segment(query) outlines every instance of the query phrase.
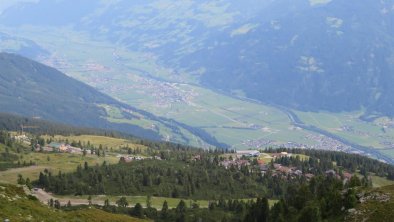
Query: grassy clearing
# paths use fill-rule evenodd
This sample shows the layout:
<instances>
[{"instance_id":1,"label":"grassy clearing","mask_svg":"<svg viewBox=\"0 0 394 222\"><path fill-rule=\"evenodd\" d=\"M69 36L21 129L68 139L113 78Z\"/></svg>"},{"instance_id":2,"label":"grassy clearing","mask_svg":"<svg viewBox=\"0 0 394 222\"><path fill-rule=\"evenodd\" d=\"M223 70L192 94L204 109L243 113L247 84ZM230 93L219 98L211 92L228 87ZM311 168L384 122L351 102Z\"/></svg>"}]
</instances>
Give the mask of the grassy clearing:
<instances>
[{"instance_id":1,"label":"grassy clearing","mask_svg":"<svg viewBox=\"0 0 394 222\"><path fill-rule=\"evenodd\" d=\"M133 142L128 140L117 138L107 137L103 136L87 135L71 136L67 136L55 135L54 137L48 136L42 136L46 139L52 138L53 139L57 141L64 141L68 140L69 142L76 141L76 142L81 141L82 144L87 144L88 142L98 148L101 144L104 147L108 147L108 149L113 148L111 149L117 150L122 147L126 147L127 146L133 149L138 148L145 151L146 147L145 146L133 143Z\"/></svg>"},{"instance_id":2,"label":"grassy clearing","mask_svg":"<svg viewBox=\"0 0 394 222\"><path fill-rule=\"evenodd\" d=\"M66 172L70 172L75 170L79 164L83 165L85 161L90 165L101 164L105 161L110 164L118 163L119 159L114 156L98 157L94 155L88 155L84 157L79 154L55 153L31 153L27 154L23 154L22 161L30 162L30 160L37 164L34 166L19 168L10 169L5 171L0 171L0 181L8 183L16 184L18 174L20 174L25 178L29 177L32 181L38 179L39 173L45 169L51 170L56 175L59 171Z\"/></svg>"},{"instance_id":3,"label":"grassy clearing","mask_svg":"<svg viewBox=\"0 0 394 222\"><path fill-rule=\"evenodd\" d=\"M319 128L323 129L348 140L356 144L359 144L364 146L373 147L377 149L381 149L385 147L381 142L388 142L394 143L394 129L390 127L383 129L385 123L381 118L373 122L366 122L359 119L360 115L362 115L362 112L343 113L332 113L322 112L318 113L304 112L296 112L300 119L307 124L313 125Z\"/></svg>"},{"instance_id":4,"label":"grassy clearing","mask_svg":"<svg viewBox=\"0 0 394 222\"><path fill-rule=\"evenodd\" d=\"M385 178L373 175L370 177L372 177L372 181L373 187L383 187L385 186L394 185L394 181L389 180Z\"/></svg>"},{"instance_id":5,"label":"grassy clearing","mask_svg":"<svg viewBox=\"0 0 394 222\"><path fill-rule=\"evenodd\" d=\"M209 204L209 200L196 200L181 198L158 197L151 197L151 206L157 209L161 209L163 205L164 201L167 201L169 208L176 208L180 201L184 200L187 206L187 207L191 207L193 203L197 203L201 208L208 208ZM143 207L147 207L147 196L125 196L130 206L134 206L135 204L140 203ZM107 199L109 200L111 205L116 205L116 201L120 199L122 196L100 195L91 196L93 202L99 202L103 201ZM76 198L79 199L87 200L89 196L88 195L80 196L65 196L57 195L54 197L64 200L70 199L71 201ZM278 200L269 200L270 206L273 206ZM255 199L240 199L246 202Z\"/></svg>"}]
</instances>

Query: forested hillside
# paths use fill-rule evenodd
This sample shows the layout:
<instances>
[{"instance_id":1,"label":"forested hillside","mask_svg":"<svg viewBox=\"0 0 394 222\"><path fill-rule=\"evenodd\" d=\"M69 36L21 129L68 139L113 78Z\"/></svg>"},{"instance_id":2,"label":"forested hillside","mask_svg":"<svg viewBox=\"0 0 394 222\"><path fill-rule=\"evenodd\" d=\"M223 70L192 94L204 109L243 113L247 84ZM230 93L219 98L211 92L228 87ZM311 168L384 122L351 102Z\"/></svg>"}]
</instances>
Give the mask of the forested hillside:
<instances>
[{"instance_id":1,"label":"forested hillside","mask_svg":"<svg viewBox=\"0 0 394 222\"><path fill-rule=\"evenodd\" d=\"M213 137L201 129L197 129L184 124L178 123L172 120L157 117L149 113L124 104L106 95L101 93L87 85L69 77L62 73L52 68L17 55L5 53L0 53L0 111L22 115L30 117L41 118L79 126L100 128L116 130L137 136L155 140L163 140L165 139L182 143L189 143L190 138L194 138L194 142L202 146L219 146L226 147L226 144L221 144ZM168 133L171 135L164 134L163 131Z\"/></svg>"}]
</instances>

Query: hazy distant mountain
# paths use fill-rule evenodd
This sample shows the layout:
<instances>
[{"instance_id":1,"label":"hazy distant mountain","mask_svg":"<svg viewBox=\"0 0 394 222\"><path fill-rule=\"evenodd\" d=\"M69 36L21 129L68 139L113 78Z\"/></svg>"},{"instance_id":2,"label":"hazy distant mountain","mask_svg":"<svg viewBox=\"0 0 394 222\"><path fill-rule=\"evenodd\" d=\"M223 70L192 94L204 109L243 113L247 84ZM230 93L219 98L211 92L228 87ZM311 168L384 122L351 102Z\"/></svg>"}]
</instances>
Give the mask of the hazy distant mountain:
<instances>
[{"instance_id":1,"label":"hazy distant mountain","mask_svg":"<svg viewBox=\"0 0 394 222\"><path fill-rule=\"evenodd\" d=\"M37 3L27 3L15 6L4 11L0 18L0 23L15 26L27 24L49 26L61 26L72 25L78 30L87 30L97 37L103 37L136 50L154 53L165 66L175 69L174 75L185 71L198 76L201 84L210 87L227 91L242 90L248 97L267 102L305 110L321 110L340 111L358 110L364 108L368 111L394 116L394 92L391 84L394 79L394 17L394 0L368 0L361 2L354 0L291 0L203 1L173 1L169 0L133 1L83 1L78 8L68 1L41 0ZM51 13L39 13L44 10Z\"/></svg>"},{"instance_id":2,"label":"hazy distant mountain","mask_svg":"<svg viewBox=\"0 0 394 222\"><path fill-rule=\"evenodd\" d=\"M184 134L185 130L209 144L214 145L220 145L215 139L205 134L205 132L171 120L159 118L147 112L141 111L117 101L108 96L101 93L89 86L69 77L58 71L52 68L17 55L5 53L0 53L0 112L16 113L22 115L30 117L40 117L44 119L59 121L64 123L82 126L95 127L109 129L115 129L145 138L160 140L165 138L160 134L160 130L164 130L172 133L172 136L179 135L182 139L176 138L173 141L184 143L188 143L187 138ZM141 120L155 126L150 129L133 123L133 119L137 122ZM108 112L114 112L114 115Z\"/></svg>"},{"instance_id":3,"label":"hazy distant mountain","mask_svg":"<svg viewBox=\"0 0 394 222\"><path fill-rule=\"evenodd\" d=\"M28 57L48 56L46 55L50 54L44 49L34 42L30 40L16 37L0 32L0 48L7 49L7 51Z\"/></svg>"},{"instance_id":4,"label":"hazy distant mountain","mask_svg":"<svg viewBox=\"0 0 394 222\"><path fill-rule=\"evenodd\" d=\"M105 104L117 106L121 105L120 103L107 96L80 82L69 77L54 69L27 59L13 54L1 53L0 56L0 108L1 112L5 112L16 113L27 116L35 116L51 120L55 120L76 125L117 128L116 124L112 124L103 119L106 115L105 110L97 106L97 104ZM128 129L136 135L144 135L158 139L159 137L153 133L135 126L124 126L124 130ZM119 126L118 129L123 128Z\"/></svg>"}]
</instances>

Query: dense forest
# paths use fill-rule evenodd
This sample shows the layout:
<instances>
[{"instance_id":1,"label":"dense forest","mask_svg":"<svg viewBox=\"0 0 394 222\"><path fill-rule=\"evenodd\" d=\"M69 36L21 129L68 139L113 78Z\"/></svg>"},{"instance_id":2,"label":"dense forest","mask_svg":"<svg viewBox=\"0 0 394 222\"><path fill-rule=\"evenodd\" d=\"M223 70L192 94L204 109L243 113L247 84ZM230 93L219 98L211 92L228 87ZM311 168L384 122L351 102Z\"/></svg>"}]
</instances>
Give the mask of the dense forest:
<instances>
[{"instance_id":1,"label":"dense forest","mask_svg":"<svg viewBox=\"0 0 394 222\"><path fill-rule=\"evenodd\" d=\"M92 194L131 195L141 195L139 194L179 198L178 197L202 199L237 198L255 197L259 194L265 194L265 186L259 186L263 179L259 172L250 172L247 168L227 170L217 164L203 161L190 162L189 164L179 161L168 161L147 160L128 163L121 163L117 165L87 166L79 166L75 173L69 174L59 173L57 176L50 173L41 173L37 185L44 187L58 194L73 194L77 195Z\"/></svg>"},{"instance_id":2,"label":"dense forest","mask_svg":"<svg viewBox=\"0 0 394 222\"><path fill-rule=\"evenodd\" d=\"M147 200L147 207L143 208L138 202L135 206L129 207L127 200L123 197L116 201L117 205L110 205L106 200L104 206L94 206L109 212L125 214L136 217L152 219L156 221L169 222L177 221L181 222L186 221L214 221L255 222L276 221L274 222L295 221L305 222L312 221L342 221L346 214L346 210L357 206L357 198L356 196L357 184L353 184L351 187L345 188L341 180L333 177L316 177L308 183L303 183L288 187L285 195L270 206L268 199L263 197L247 201L235 199L226 200L221 198L215 201L211 201L208 208L201 208L197 203L193 203L189 208L183 199L180 201L176 208L170 209L166 201L160 210L149 206L149 200ZM63 207L56 201L51 200L48 204L53 207L66 210L80 209L85 207L67 205Z\"/></svg>"},{"instance_id":3,"label":"dense forest","mask_svg":"<svg viewBox=\"0 0 394 222\"><path fill-rule=\"evenodd\" d=\"M371 184L369 174L373 173L390 179L394 170L393 166L362 156L328 151L294 150L287 150L296 153L310 154L308 160L302 160L298 157L283 157L272 160L267 166L269 171L261 173L260 166L252 159L252 164L237 167L233 165L227 169L220 164L225 160L224 151L211 151L197 150L182 148L159 149L150 155L160 157L160 160L144 160L127 163L122 161L115 165L109 165L105 163L101 165L90 166L86 163L77 167L76 171L72 173L65 173L59 172L55 175L50 172L41 172L39 180L35 182L37 186L43 187L57 194L89 195L98 194L125 195L147 195L201 199L214 199L255 198L261 196L269 198L280 198L286 195L290 187L299 186L308 182L307 173L317 177L328 177L327 171L332 171L339 180L344 179L344 172L360 172L361 179L355 174L350 182L367 186ZM274 163L292 167L301 170L302 174L295 175L279 174L274 170Z\"/></svg>"}]
</instances>

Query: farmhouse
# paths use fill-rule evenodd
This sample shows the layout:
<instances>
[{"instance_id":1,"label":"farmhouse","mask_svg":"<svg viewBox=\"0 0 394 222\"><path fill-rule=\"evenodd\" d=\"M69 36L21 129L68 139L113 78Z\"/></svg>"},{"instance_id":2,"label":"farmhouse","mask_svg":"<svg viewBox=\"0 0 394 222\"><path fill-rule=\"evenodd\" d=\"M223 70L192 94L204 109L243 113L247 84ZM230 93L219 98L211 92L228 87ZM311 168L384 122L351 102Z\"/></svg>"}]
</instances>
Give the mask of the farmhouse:
<instances>
[{"instance_id":1,"label":"farmhouse","mask_svg":"<svg viewBox=\"0 0 394 222\"><path fill-rule=\"evenodd\" d=\"M53 148L54 151L65 152L67 151L68 147L69 146L65 146L67 145L63 143L51 142L52 143L48 144L48 146Z\"/></svg>"},{"instance_id":2,"label":"farmhouse","mask_svg":"<svg viewBox=\"0 0 394 222\"><path fill-rule=\"evenodd\" d=\"M78 153L78 154L82 153L82 149L77 147L68 146L67 151L69 153Z\"/></svg>"}]
</instances>

